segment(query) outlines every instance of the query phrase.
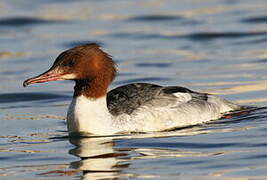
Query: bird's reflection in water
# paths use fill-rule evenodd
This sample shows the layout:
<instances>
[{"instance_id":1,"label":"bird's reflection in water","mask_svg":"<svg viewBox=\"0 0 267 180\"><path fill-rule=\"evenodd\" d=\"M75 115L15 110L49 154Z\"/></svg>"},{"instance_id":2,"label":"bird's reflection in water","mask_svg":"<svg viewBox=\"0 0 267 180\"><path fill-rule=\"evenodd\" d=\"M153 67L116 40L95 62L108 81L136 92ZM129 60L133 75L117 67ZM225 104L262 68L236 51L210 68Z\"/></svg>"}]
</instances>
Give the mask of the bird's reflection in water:
<instances>
[{"instance_id":1,"label":"bird's reflection in water","mask_svg":"<svg viewBox=\"0 0 267 180\"><path fill-rule=\"evenodd\" d=\"M125 148L120 148L115 145L116 140L129 139L134 139L138 142L138 139L151 138L155 138L177 136L175 137L183 136L194 135L202 133L207 133L212 130L205 130L197 125L196 127L186 128L174 131L166 132L159 132L147 134L134 134L122 136L104 137L94 137L90 136L86 137L77 137L68 138L71 144L75 145L74 149L69 150L69 154L71 154L80 158L80 161L71 162L70 166L77 172L80 171L82 172L82 179L117 179L133 177L139 176L136 173L132 174L130 169L130 165L134 159L141 159L144 157L149 158L149 157L153 158L174 154L171 156L176 157L176 155L180 158L181 154L180 151L174 152L166 148L160 150L152 148L131 148L133 147ZM150 173L149 175L151 178L152 176Z\"/></svg>"},{"instance_id":2,"label":"bird's reflection in water","mask_svg":"<svg viewBox=\"0 0 267 180\"><path fill-rule=\"evenodd\" d=\"M130 151L124 150L114 149L114 142L112 137L88 137L84 138L70 138L70 143L76 146L76 147L70 150L69 153L76 156L80 158L80 160L71 163L71 167L78 170L82 171L82 179L116 179L122 176L122 170L129 167L129 163L127 160L128 153L126 153Z\"/></svg>"},{"instance_id":3,"label":"bird's reflection in water","mask_svg":"<svg viewBox=\"0 0 267 180\"><path fill-rule=\"evenodd\" d=\"M115 145L115 141L119 140L134 139L138 141L138 139L150 138L154 138L176 136L184 136L202 133L204 132L198 131L199 127L194 128L186 128L181 130L175 131L165 132L161 132L146 134L133 134L120 136L104 137L94 137L90 136L86 137L77 137L68 138L71 144L75 145L74 149L69 150L69 154L71 154L80 158L80 161L71 162L70 166L77 171L82 171L82 179L119 179L123 178L136 177L138 174L132 174L130 169L130 165L133 160L142 159L144 156L153 158L157 156L161 157L157 149L154 156L153 153L155 150L148 148L136 148L131 147L127 148L120 148ZM162 153L165 155L170 153L168 149L162 149ZM153 175L148 175L151 177Z\"/></svg>"}]
</instances>

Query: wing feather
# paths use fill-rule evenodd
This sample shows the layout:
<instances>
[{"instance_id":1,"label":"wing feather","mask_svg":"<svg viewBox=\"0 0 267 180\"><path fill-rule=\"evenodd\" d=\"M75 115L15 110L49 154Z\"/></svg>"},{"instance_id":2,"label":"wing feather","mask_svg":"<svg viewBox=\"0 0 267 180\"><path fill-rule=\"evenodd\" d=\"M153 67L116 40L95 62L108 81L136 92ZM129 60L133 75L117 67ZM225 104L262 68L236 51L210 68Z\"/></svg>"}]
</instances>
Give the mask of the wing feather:
<instances>
[{"instance_id":1,"label":"wing feather","mask_svg":"<svg viewBox=\"0 0 267 180\"><path fill-rule=\"evenodd\" d=\"M207 101L208 97L207 94L195 92L183 87L178 86L174 86L164 87L158 85L145 83L136 83L134 84L130 84L118 87L110 91L107 96L107 105L109 110L111 114L115 115L119 115L123 113L130 114L139 107L145 104L150 103L155 100L161 102L163 103L154 103L152 104L169 105L173 104L175 100L177 104L184 103L193 100Z\"/></svg>"}]
</instances>

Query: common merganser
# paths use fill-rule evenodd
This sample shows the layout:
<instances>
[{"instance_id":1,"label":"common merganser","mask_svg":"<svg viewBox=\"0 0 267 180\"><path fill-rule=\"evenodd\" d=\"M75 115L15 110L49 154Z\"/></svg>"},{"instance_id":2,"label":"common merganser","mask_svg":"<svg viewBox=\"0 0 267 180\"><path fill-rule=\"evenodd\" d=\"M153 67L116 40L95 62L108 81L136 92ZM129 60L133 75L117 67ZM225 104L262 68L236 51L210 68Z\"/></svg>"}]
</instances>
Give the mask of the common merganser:
<instances>
[{"instance_id":1,"label":"common merganser","mask_svg":"<svg viewBox=\"0 0 267 180\"><path fill-rule=\"evenodd\" d=\"M51 68L47 71L37 76L24 81L24 87L30 84L61 80L74 80L75 82L73 99L69 107L67 115L67 125L69 133L89 133L101 135L108 135L118 133L141 132L148 132L170 130L175 128L198 124L212 120L219 119L227 112L241 109L242 107L217 96L205 93L196 92L183 87L175 86L171 86L165 87L153 84L143 83L137 83L124 85L116 88L107 93L108 87L116 76L116 66L110 55L105 52L96 43L92 43L75 47L65 51L58 56Z\"/></svg>"}]
</instances>

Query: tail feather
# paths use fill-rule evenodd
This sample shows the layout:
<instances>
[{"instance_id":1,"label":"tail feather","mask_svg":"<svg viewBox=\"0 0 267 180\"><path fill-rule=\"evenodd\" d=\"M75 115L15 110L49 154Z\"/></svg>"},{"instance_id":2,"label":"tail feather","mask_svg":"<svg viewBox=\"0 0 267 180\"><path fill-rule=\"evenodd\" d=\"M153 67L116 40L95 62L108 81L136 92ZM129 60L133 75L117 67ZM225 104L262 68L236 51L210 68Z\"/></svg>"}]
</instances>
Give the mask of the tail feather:
<instances>
[{"instance_id":1,"label":"tail feather","mask_svg":"<svg viewBox=\"0 0 267 180\"><path fill-rule=\"evenodd\" d=\"M208 98L208 102L212 103L217 104L217 105L220 109L220 113L226 113L231 111L235 111L243 109L243 108L244 107L239 105L224 99L214 95L209 95Z\"/></svg>"}]
</instances>

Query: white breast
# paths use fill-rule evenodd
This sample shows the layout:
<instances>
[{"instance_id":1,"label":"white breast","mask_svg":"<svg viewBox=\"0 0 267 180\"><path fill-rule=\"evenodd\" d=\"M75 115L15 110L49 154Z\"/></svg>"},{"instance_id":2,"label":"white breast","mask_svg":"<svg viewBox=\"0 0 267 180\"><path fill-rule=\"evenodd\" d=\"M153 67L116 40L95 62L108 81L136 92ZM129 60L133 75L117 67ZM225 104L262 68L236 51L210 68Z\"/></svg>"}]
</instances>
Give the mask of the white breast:
<instances>
[{"instance_id":1,"label":"white breast","mask_svg":"<svg viewBox=\"0 0 267 180\"><path fill-rule=\"evenodd\" d=\"M71 133L74 132L88 132L96 134L112 134L114 133L114 129L112 125L112 117L107 108L106 101L106 96L96 99L90 99L84 96L79 96L73 98L72 102L69 107L67 118L68 131Z\"/></svg>"}]
</instances>

